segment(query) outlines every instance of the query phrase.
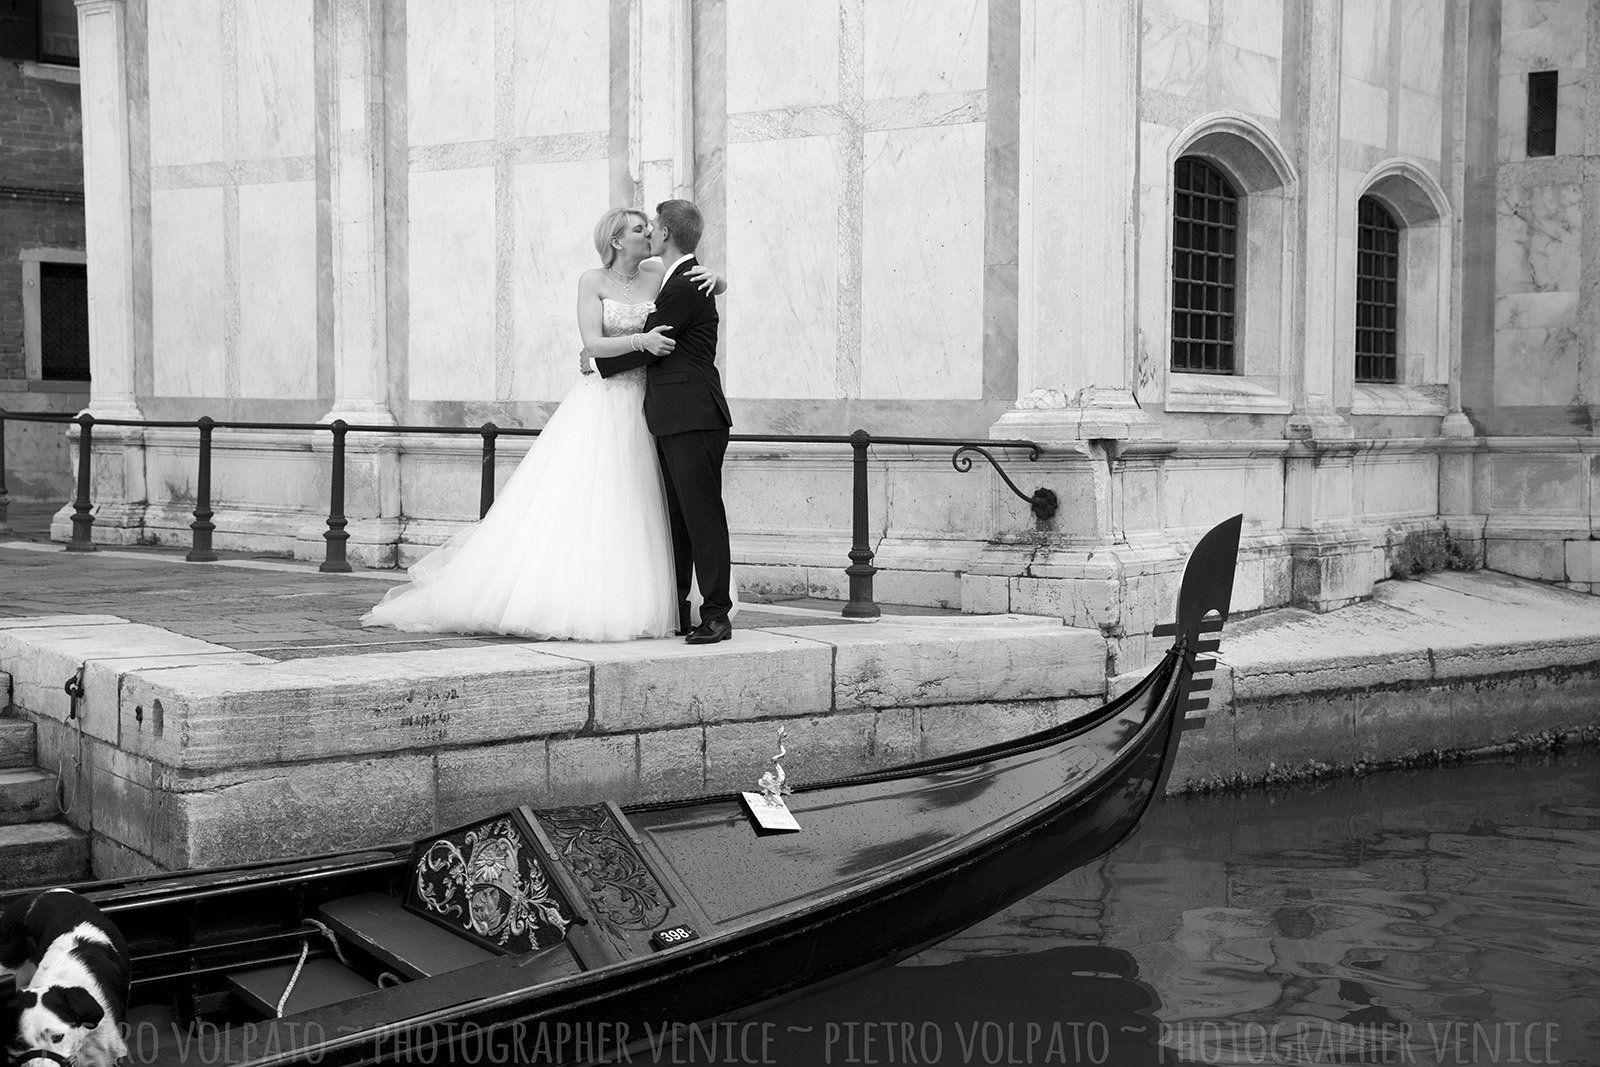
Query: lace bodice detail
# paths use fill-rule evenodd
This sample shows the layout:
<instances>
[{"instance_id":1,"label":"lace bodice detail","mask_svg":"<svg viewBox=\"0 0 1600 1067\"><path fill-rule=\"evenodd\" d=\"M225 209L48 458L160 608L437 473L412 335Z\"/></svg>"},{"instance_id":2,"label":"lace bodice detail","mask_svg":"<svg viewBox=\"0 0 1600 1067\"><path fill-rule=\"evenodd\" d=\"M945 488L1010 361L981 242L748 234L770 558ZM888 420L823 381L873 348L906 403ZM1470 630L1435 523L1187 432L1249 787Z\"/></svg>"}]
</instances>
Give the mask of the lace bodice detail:
<instances>
[{"instance_id":1,"label":"lace bodice detail","mask_svg":"<svg viewBox=\"0 0 1600 1067\"><path fill-rule=\"evenodd\" d=\"M623 336L640 332L650 313L655 310L655 305L650 302L630 304L608 298L602 298L602 335L608 337Z\"/></svg>"},{"instance_id":2,"label":"lace bodice detail","mask_svg":"<svg viewBox=\"0 0 1600 1067\"><path fill-rule=\"evenodd\" d=\"M643 325L655 308L652 302L632 304L602 297L602 335L606 337L625 336L641 332ZM632 381L642 381L646 374L645 368L639 367L613 376L606 380L611 382Z\"/></svg>"}]
</instances>

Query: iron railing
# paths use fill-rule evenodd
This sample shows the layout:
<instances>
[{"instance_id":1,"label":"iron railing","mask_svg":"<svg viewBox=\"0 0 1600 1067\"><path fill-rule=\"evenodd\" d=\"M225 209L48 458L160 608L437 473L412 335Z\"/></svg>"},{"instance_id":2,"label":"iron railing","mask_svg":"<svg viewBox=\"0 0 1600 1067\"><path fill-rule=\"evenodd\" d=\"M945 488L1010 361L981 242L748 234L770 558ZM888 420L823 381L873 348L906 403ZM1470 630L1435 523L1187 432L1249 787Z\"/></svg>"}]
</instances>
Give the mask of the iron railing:
<instances>
[{"instance_id":1,"label":"iron railing","mask_svg":"<svg viewBox=\"0 0 1600 1067\"><path fill-rule=\"evenodd\" d=\"M6 420L74 425L81 431L71 536L64 549L75 553L96 551L93 540L92 459L94 427L101 426L195 430L199 434L198 465L191 548L185 559L194 563L215 561L211 499L212 440L215 429L330 432L332 436L332 460L324 558L318 568L324 572L349 572L347 518L344 512L346 439L350 433L441 435L478 435L482 443L479 501L481 519L495 502L496 440L502 436L538 436L539 429L503 428L490 421L479 427L447 426L367 425L336 419L328 423L220 421L204 416L196 420L99 419L88 413L76 415L0 411L0 531L6 527L8 501L4 439ZM868 451L874 444L955 448L951 464L960 473L972 469L971 452L986 458L1015 495L1027 502L1040 522L1055 516L1058 505L1056 494L1046 487L1025 495L1005 472L990 450L1027 450L1029 461L1037 461L1042 449L1032 441L971 441L958 439L877 435L859 429L850 435L730 435L731 442L848 445L852 451L852 541L847 568L850 596L841 614L849 618L872 618L881 614L873 594L874 558L869 531Z\"/></svg>"}]
</instances>

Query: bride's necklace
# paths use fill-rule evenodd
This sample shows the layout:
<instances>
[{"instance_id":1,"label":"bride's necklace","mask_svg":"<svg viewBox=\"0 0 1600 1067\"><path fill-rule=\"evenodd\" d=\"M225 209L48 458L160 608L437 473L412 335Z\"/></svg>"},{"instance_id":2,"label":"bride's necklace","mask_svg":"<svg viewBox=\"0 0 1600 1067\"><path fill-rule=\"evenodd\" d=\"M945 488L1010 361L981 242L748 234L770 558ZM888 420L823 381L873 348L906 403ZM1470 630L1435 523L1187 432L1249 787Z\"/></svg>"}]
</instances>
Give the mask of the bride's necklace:
<instances>
[{"instance_id":1,"label":"bride's necklace","mask_svg":"<svg viewBox=\"0 0 1600 1067\"><path fill-rule=\"evenodd\" d=\"M608 266L605 270L617 281L621 284L623 297L627 297L630 292L632 282L637 278L640 272L637 268L632 275L625 275Z\"/></svg>"}]
</instances>

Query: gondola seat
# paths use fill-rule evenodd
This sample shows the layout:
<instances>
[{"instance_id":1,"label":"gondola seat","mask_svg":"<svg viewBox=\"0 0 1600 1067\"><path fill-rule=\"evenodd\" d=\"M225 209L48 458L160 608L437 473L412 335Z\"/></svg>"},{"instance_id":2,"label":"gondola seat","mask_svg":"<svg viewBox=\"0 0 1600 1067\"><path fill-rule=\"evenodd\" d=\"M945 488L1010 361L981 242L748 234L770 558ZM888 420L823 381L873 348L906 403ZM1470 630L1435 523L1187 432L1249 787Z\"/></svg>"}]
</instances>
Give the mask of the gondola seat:
<instances>
[{"instance_id":1,"label":"gondola seat","mask_svg":"<svg viewBox=\"0 0 1600 1067\"><path fill-rule=\"evenodd\" d=\"M495 954L432 922L405 910L399 901L384 894L368 893L329 902L319 909L319 918L338 934L407 978L420 979L455 970L495 958Z\"/></svg>"},{"instance_id":2,"label":"gondola seat","mask_svg":"<svg viewBox=\"0 0 1600 1067\"><path fill-rule=\"evenodd\" d=\"M307 959L281 1014L288 1015L317 1008L377 990L377 986L332 958ZM229 984L241 999L269 1018L278 1015L277 1004L295 970L295 962L290 962L229 974Z\"/></svg>"}]
</instances>

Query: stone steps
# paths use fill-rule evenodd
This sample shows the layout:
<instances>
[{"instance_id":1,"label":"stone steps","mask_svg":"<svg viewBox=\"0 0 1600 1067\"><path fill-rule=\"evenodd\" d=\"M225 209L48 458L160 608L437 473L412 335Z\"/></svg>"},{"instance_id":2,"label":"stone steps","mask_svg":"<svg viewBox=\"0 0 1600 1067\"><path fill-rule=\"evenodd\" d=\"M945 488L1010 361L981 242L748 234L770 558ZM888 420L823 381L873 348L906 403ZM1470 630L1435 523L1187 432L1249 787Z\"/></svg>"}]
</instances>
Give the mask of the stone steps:
<instances>
[{"instance_id":1,"label":"stone steps","mask_svg":"<svg viewBox=\"0 0 1600 1067\"><path fill-rule=\"evenodd\" d=\"M0 889L59 884L87 879L90 871L88 839L79 831L61 822L52 821L0 826Z\"/></svg>"},{"instance_id":2,"label":"stone steps","mask_svg":"<svg viewBox=\"0 0 1600 1067\"><path fill-rule=\"evenodd\" d=\"M35 727L32 722L22 719L0 716L0 769L30 769L36 766L37 757Z\"/></svg>"},{"instance_id":3,"label":"stone steps","mask_svg":"<svg viewBox=\"0 0 1600 1067\"><path fill-rule=\"evenodd\" d=\"M56 788L57 776L40 770L25 768L21 769L0 770L0 825L10 825L54 819L60 814Z\"/></svg>"},{"instance_id":4,"label":"stone steps","mask_svg":"<svg viewBox=\"0 0 1600 1067\"><path fill-rule=\"evenodd\" d=\"M60 812L57 797L57 776L37 768L36 725L30 720L7 714L0 716L0 889L79 881L90 877L90 852L87 836L59 818Z\"/></svg>"}]
</instances>

